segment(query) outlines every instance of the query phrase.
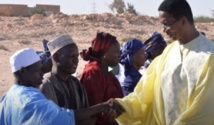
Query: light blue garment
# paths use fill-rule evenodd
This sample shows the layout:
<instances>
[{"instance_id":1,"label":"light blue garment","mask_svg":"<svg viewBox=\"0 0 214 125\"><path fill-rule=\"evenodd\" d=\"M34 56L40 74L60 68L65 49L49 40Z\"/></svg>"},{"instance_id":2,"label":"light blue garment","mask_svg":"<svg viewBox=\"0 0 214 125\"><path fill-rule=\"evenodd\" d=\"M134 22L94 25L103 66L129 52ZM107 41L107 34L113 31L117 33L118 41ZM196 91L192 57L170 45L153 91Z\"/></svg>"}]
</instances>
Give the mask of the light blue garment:
<instances>
[{"instance_id":1,"label":"light blue garment","mask_svg":"<svg viewBox=\"0 0 214 125\"><path fill-rule=\"evenodd\" d=\"M37 89L33 87L27 87L15 84L9 90L3 97L0 102L0 125L75 125L74 114L73 110L64 109L57 106L56 104L49 100L45 98L45 96Z\"/></svg>"}]
</instances>

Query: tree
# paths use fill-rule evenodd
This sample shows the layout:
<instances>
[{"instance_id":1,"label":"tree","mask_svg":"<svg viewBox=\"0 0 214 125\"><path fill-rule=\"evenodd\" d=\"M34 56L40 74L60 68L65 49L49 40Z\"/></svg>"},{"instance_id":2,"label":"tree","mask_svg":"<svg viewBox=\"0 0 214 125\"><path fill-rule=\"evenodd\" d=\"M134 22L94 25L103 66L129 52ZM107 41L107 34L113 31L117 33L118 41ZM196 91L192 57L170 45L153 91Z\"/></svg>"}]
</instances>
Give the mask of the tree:
<instances>
[{"instance_id":1,"label":"tree","mask_svg":"<svg viewBox=\"0 0 214 125\"><path fill-rule=\"evenodd\" d=\"M134 7L135 6L129 3L127 3L127 7L128 6L126 10L128 12L132 14L138 15L137 14L137 13Z\"/></svg>"},{"instance_id":2,"label":"tree","mask_svg":"<svg viewBox=\"0 0 214 125\"><path fill-rule=\"evenodd\" d=\"M128 12L132 14L138 15L134 7L135 6L129 3L127 3L127 9L123 0L115 0L112 2L113 3L109 5L109 7L112 11L113 13L116 12L118 14L125 13L123 12Z\"/></svg>"},{"instance_id":3,"label":"tree","mask_svg":"<svg viewBox=\"0 0 214 125\"><path fill-rule=\"evenodd\" d=\"M112 4L109 5L109 7L114 13L115 11L119 14L124 13L126 9L125 4L123 0L114 0Z\"/></svg>"},{"instance_id":4,"label":"tree","mask_svg":"<svg viewBox=\"0 0 214 125\"><path fill-rule=\"evenodd\" d=\"M31 15L37 14L41 14L44 15L45 14L45 10L38 8L36 8L36 7L31 10Z\"/></svg>"}]
</instances>

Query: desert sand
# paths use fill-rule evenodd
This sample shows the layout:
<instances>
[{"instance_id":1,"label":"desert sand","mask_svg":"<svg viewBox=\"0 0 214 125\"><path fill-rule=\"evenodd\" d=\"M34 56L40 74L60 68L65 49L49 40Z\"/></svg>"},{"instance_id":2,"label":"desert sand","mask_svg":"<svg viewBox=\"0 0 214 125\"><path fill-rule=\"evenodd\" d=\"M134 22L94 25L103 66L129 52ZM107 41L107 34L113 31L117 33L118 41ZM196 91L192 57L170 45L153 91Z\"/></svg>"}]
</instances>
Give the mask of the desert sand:
<instances>
[{"instance_id":1,"label":"desert sand","mask_svg":"<svg viewBox=\"0 0 214 125\"><path fill-rule=\"evenodd\" d=\"M114 15L107 13L102 14L80 15L71 15L59 14L51 15L47 17L43 17L42 15L35 15L31 17L4 17L0 16L0 28L1 26L0 35L0 74L0 98L10 87L13 83L13 78L9 63L9 57L16 51L23 48L29 47L35 50L43 50L42 43L43 39L51 40L61 35L62 34L67 33L71 35L78 46L80 51L89 47L92 40L95 36L97 32L107 32L111 34L116 36L118 40L122 43L129 38L138 38L144 41L155 31L162 33L165 39L168 39L162 31L162 27L159 23L158 18L154 17L144 16L137 16L129 14ZM214 39L214 22L210 22L208 23L196 23L196 26L200 32L201 31L205 32L208 38ZM79 58L79 64L77 68L77 74L81 74L82 71L86 62Z\"/></svg>"}]
</instances>

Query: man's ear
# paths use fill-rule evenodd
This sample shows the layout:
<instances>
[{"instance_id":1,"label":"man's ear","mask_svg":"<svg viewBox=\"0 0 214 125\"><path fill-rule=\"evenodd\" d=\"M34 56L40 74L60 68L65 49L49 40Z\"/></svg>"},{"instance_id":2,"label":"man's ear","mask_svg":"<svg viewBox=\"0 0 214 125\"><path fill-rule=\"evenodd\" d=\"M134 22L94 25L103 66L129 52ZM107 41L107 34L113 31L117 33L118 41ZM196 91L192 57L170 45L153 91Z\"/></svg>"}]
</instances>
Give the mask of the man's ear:
<instances>
[{"instance_id":1,"label":"man's ear","mask_svg":"<svg viewBox=\"0 0 214 125\"><path fill-rule=\"evenodd\" d=\"M56 52L52 57L55 62L58 62L59 60L59 54Z\"/></svg>"},{"instance_id":2,"label":"man's ear","mask_svg":"<svg viewBox=\"0 0 214 125\"><path fill-rule=\"evenodd\" d=\"M181 19L183 25L187 25L186 24L188 21L187 17L183 16Z\"/></svg>"}]
</instances>

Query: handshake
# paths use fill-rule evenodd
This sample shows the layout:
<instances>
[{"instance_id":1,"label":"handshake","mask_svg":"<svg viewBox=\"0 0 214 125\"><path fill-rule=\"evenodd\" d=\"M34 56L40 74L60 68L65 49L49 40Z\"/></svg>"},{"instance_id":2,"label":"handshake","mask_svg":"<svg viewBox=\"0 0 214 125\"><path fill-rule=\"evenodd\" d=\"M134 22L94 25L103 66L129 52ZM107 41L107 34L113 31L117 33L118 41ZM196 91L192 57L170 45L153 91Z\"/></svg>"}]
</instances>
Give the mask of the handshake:
<instances>
[{"instance_id":1,"label":"handshake","mask_svg":"<svg viewBox=\"0 0 214 125\"><path fill-rule=\"evenodd\" d=\"M111 98L111 99L104 103L102 104L105 105L106 105L106 107L104 111L103 110L104 115L110 119L116 118L120 116L121 114L125 112L125 110L115 99Z\"/></svg>"},{"instance_id":2,"label":"handshake","mask_svg":"<svg viewBox=\"0 0 214 125\"><path fill-rule=\"evenodd\" d=\"M113 120L118 117L123 113L125 112L125 110L116 100L112 98L106 102L95 105L88 108L83 109L79 109L74 111L75 115L75 120L78 125L90 124L94 124L96 122L97 118L97 114L101 113L104 117L110 120L110 121Z\"/></svg>"}]
</instances>

